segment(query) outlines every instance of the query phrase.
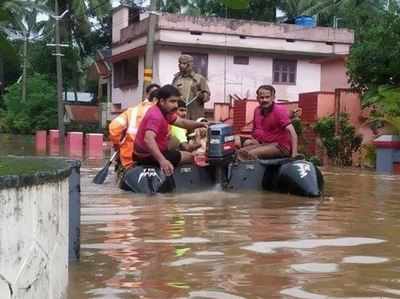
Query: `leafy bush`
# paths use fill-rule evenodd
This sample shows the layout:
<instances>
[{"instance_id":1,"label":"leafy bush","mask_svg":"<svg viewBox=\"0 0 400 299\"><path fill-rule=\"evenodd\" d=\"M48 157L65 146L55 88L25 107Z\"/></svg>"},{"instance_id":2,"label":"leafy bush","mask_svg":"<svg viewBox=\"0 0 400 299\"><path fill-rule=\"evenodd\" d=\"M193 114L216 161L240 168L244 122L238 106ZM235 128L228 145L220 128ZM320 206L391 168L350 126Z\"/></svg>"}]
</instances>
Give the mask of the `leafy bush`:
<instances>
[{"instance_id":1,"label":"leafy bush","mask_svg":"<svg viewBox=\"0 0 400 299\"><path fill-rule=\"evenodd\" d=\"M55 86L48 81L45 75L35 74L27 81L27 92L26 103L22 102L21 93L22 95L21 84L15 83L8 88L4 97L5 107L4 124L3 125L9 132L25 134L33 133L35 130L42 129L51 129L57 127L57 99Z\"/></svg>"},{"instance_id":2,"label":"leafy bush","mask_svg":"<svg viewBox=\"0 0 400 299\"><path fill-rule=\"evenodd\" d=\"M400 87L393 86L387 85L381 85L376 89L372 89L367 92L364 96L364 106L371 106L375 108L370 114L367 122L372 129L375 129L384 127L388 134L400 134Z\"/></svg>"},{"instance_id":3,"label":"leafy bush","mask_svg":"<svg viewBox=\"0 0 400 299\"><path fill-rule=\"evenodd\" d=\"M0 109L0 133L7 132L9 131L9 129L6 122L6 115L5 111Z\"/></svg>"},{"instance_id":4,"label":"leafy bush","mask_svg":"<svg viewBox=\"0 0 400 299\"><path fill-rule=\"evenodd\" d=\"M361 152L362 166L371 167L371 168L375 167L376 163L376 148L374 144L364 144L363 146L362 144Z\"/></svg>"},{"instance_id":5,"label":"leafy bush","mask_svg":"<svg viewBox=\"0 0 400 299\"><path fill-rule=\"evenodd\" d=\"M349 122L348 116L345 112L339 115L339 134L335 136L335 121L334 117L325 117L320 119L315 125L314 130L320 137L324 146L326 147L328 157L332 159L337 166L348 166L352 165L352 154L359 149L362 142L362 136L355 133L355 129Z\"/></svg>"}]
</instances>

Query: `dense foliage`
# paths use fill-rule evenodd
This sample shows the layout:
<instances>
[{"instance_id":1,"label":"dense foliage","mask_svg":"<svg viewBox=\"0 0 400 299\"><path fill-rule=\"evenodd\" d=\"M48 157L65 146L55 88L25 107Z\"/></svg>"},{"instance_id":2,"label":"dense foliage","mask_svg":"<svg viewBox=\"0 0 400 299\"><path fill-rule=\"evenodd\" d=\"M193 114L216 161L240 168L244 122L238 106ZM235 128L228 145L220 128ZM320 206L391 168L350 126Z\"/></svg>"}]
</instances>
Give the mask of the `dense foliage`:
<instances>
[{"instance_id":1,"label":"dense foliage","mask_svg":"<svg viewBox=\"0 0 400 299\"><path fill-rule=\"evenodd\" d=\"M358 37L352 48L351 54L348 61L348 66L351 82L353 86L363 92L369 92L369 95L376 93L381 85L400 86L400 48L399 44L400 36L400 15L389 12L384 12L377 18L373 18L367 21L363 27L358 33Z\"/></svg>"},{"instance_id":2,"label":"dense foliage","mask_svg":"<svg viewBox=\"0 0 400 299\"><path fill-rule=\"evenodd\" d=\"M338 133L336 136L335 127L335 121L334 117L323 117L317 122L314 128L315 132L319 135L323 144L326 148L328 157L338 166L351 166L352 162L352 154L358 150L362 142L362 137L356 133L355 129L349 122L348 114L342 113L339 117Z\"/></svg>"},{"instance_id":3,"label":"dense foliage","mask_svg":"<svg viewBox=\"0 0 400 299\"><path fill-rule=\"evenodd\" d=\"M57 107L55 86L49 82L46 76L42 75L34 74L27 83L27 98L25 103L22 102L22 88L20 83L15 83L8 88L8 91L4 97L5 107L5 111L1 112L3 115L0 129L23 134L31 133L36 129L51 129L56 127L57 123Z\"/></svg>"}]
</instances>

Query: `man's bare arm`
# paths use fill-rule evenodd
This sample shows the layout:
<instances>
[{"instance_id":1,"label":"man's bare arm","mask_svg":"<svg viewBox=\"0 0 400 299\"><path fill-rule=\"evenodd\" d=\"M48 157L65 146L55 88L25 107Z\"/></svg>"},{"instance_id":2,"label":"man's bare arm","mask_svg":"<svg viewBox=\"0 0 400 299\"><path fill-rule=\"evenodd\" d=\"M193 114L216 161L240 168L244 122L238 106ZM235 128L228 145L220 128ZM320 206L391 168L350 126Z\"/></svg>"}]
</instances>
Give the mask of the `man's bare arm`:
<instances>
[{"instance_id":1,"label":"man's bare arm","mask_svg":"<svg viewBox=\"0 0 400 299\"><path fill-rule=\"evenodd\" d=\"M294 127L292 124L291 124L286 127L286 130L290 131L289 132L291 137L292 149L292 157L294 157L298 155L298 137Z\"/></svg>"},{"instance_id":2,"label":"man's bare arm","mask_svg":"<svg viewBox=\"0 0 400 299\"><path fill-rule=\"evenodd\" d=\"M148 149L155 160L157 160L163 172L168 176L172 175L174 170L174 168L170 161L167 160L161 152L158 145L156 141L156 133L150 130L146 130L144 138L144 141Z\"/></svg>"},{"instance_id":3,"label":"man's bare arm","mask_svg":"<svg viewBox=\"0 0 400 299\"><path fill-rule=\"evenodd\" d=\"M199 128L208 128L207 123L203 122L198 122L191 120L178 117L174 123L176 126L189 130L193 130Z\"/></svg>"}]
</instances>

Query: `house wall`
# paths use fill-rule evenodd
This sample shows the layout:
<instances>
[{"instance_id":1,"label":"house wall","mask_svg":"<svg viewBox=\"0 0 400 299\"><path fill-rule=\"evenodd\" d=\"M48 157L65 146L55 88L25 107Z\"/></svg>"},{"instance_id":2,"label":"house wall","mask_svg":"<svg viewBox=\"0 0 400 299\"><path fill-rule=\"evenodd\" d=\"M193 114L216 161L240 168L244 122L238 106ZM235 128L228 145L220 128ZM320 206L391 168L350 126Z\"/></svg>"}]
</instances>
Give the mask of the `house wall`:
<instances>
[{"instance_id":1,"label":"house wall","mask_svg":"<svg viewBox=\"0 0 400 299\"><path fill-rule=\"evenodd\" d=\"M138 84L135 86L127 86L119 88L115 88L113 85L112 92L112 104L121 104L121 109L125 109L131 106L133 106L140 102L142 98L143 82L144 56L139 57L138 70ZM114 72L113 75L114 78Z\"/></svg>"},{"instance_id":2,"label":"house wall","mask_svg":"<svg viewBox=\"0 0 400 299\"><path fill-rule=\"evenodd\" d=\"M120 41L120 30L128 26L129 14L129 8L127 7L122 7L118 8L113 11L112 20L112 43L116 43Z\"/></svg>"},{"instance_id":3,"label":"house wall","mask_svg":"<svg viewBox=\"0 0 400 299\"><path fill-rule=\"evenodd\" d=\"M318 94L317 115L317 119L319 119L323 117L328 117L334 114L335 108L335 97L334 93L320 93Z\"/></svg>"},{"instance_id":4,"label":"house wall","mask_svg":"<svg viewBox=\"0 0 400 299\"><path fill-rule=\"evenodd\" d=\"M346 73L347 69L343 59L336 60L324 63L321 64L321 91L333 91L337 88L349 88L348 77Z\"/></svg>"},{"instance_id":5,"label":"house wall","mask_svg":"<svg viewBox=\"0 0 400 299\"><path fill-rule=\"evenodd\" d=\"M269 38L264 36L246 36L246 38L242 38L238 35L230 35L210 33L203 33L200 35L191 34L191 31L185 31L169 30L165 29L165 30L160 31L159 38L160 43L168 44L191 45L199 48L204 47L226 48L227 47L237 50L249 50L273 53L301 54L308 55L327 55L349 53L350 45L348 44L327 44L323 39L319 41L297 40L277 38L278 36Z\"/></svg>"},{"instance_id":6,"label":"house wall","mask_svg":"<svg viewBox=\"0 0 400 299\"><path fill-rule=\"evenodd\" d=\"M319 27L307 28L295 25L283 24L278 24L266 22L257 22L245 20L230 19L214 17L198 17L164 13L159 19L159 27L164 30L169 29L177 31L193 31L218 34L240 35L256 37L260 36L273 38L292 39L308 41L313 41L332 42L342 44L352 44L354 40L354 33L352 30L343 28Z\"/></svg>"},{"instance_id":7,"label":"house wall","mask_svg":"<svg viewBox=\"0 0 400 299\"><path fill-rule=\"evenodd\" d=\"M201 49L179 48L167 47L163 47L159 54L159 67L155 81L164 84L171 83L174 75L178 70L178 59L182 52L208 53L208 81L211 93L211 99L205 107L212 108L215 102L229 102L229 94L236 94L243 98L254 98L258 86L265 84L272 84L272 71L273 57L264 55L251 55L249 61L249 65L235 65L233 62L233 54L226 55L220 52ZM297 101L299 93L319 90L320 84L321 69L319 64L311 63L306 60L298 60L297 71L297 85L275 85L277 92L277 99L282 99L292 101ZM237 55L243 55L239 51Z\"/></svg>"}]
</instances>

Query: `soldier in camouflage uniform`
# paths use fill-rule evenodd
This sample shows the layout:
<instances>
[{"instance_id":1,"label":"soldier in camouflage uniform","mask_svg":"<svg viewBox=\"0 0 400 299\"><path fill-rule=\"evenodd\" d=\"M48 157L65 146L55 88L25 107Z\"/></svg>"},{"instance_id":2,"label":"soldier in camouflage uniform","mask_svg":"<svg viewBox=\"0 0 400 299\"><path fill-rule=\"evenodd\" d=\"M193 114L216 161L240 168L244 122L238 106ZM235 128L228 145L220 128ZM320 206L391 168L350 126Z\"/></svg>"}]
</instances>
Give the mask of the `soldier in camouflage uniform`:
<instances>
[{"instance_id":1,"label":"soldier in camouflage uniform","mask_svg":"<svg viewBox=\"0 0 400 299\"><path fill-rule=\"evenodd\" d=\"M192 120L196 120L200 117L204 117L204 103L210 100L210 94L208 86L207 81L203 75L193 72L193 57L189 55L181 55L179 58L179 68L180 72L175 75L172 84L179 90L182 95L183 100L187 103L187 118Z\"/></svg>"}]
</instances>

